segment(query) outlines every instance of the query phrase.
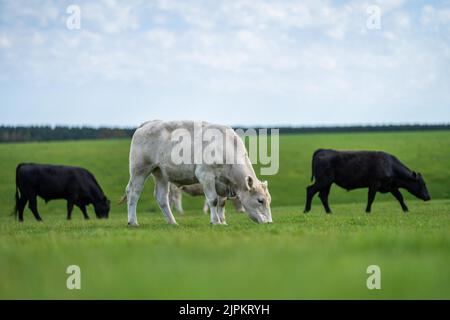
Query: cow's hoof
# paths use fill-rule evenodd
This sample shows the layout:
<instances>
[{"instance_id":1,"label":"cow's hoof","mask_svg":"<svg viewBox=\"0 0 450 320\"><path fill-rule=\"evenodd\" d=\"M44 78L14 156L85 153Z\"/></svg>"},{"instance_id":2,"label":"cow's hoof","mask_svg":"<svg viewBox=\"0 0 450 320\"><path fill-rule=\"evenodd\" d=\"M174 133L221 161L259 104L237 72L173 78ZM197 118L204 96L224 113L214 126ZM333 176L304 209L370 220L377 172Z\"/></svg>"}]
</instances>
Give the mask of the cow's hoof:
<instances>
[{"instance_id":1,"label":"cow's hoof","mask_svg":"<svg viewBox=\"0 0 450 320\"><path fill-rule=\"evenodd\" d=\"M305 214L307 214L311 211L307 210L304 210L303 213Z\"/></svg>"},{"instance_id":2,"label":"cow's hoof","mask_svg":"<svg viewBox=\"0 0 450 320\"><path fill-rule=\"evenodd\" d=\"M130 223L129 221L128 226L128 227L132 228L136 228L140 226L139 225L138 223Z\"/></svg>"}]
</instances>

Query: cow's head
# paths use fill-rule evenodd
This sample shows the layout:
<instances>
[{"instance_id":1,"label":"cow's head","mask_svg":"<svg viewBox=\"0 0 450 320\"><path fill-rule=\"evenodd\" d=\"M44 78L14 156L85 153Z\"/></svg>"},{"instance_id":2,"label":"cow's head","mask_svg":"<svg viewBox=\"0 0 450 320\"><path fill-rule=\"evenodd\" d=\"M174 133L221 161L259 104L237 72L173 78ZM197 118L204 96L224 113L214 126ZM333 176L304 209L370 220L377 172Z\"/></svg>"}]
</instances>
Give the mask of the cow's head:
<instances>
[{"instance_id":1,"label":"cow's head","mask_svg":"<svg viewBox=\"0 0 450 320\"><path fill-rule=\"evenodd\" d=\"M101 218L100 219L104 218L108 218L110 209L110 200L109 200L105 197L103 197L103 199L95 203L94 202L94 207L97 218Z\"/></svg>"},{"instance_id":2,"label":"cow's head","mask_svg":"<svg viewBox=\"0 0 450 320\"><path fill-rule=\"evenodd\" d=\"M421 174L420 173L412 172L412 179L408 187L408 191L418 198L427 201L431 200L431 198L428 191L424 180Z\"/></svg>"},{"instance_id":3,"label":"cow's head","mask_svg":"<svg viewBox=\"0 0 450 320\"><path fill-rule=\"evenodd\" d=\"M272 223L272 219L270 206L271 202L271 198L270 194L268 190L268 185L266 181L262 182L254 179L250 176L246 176L245 182L246 190L242 191L238 193L238 197L250 218L253 221L261 224L266 223Z\"/></svg>"}]
</instances>

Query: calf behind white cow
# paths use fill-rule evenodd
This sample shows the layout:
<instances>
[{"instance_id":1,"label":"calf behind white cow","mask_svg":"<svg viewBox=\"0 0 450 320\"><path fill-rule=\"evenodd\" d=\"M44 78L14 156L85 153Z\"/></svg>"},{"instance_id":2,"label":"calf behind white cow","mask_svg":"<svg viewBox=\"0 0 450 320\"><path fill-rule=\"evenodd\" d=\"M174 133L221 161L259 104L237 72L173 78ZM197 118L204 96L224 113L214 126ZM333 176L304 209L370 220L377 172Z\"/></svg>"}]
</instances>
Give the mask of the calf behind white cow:
<instances>
[{"instance_id":1,"label":"calf behind white cow","mask_svg":"<svg viewBox=\"0 0 450 320\"><path fill-rule=\"evenodd\" d=\"M236 195L242 203L247 213L252 220L259 223L272 223L270 205L271 199L266 182L260 182L256 176L241 138L229 127L194 121L151 121L144 124L137 129L133 137L130 150L130 180L126 189L126 193L128 205L128 224L133 227L138 225L136 211L137 203L142 191L145 182L149 175L153 176L155 183L155 197L169 224L177 224L171 211L169 203L169 195L170 183L177 185L189 185L197 183L201 183L210 208L211 224L226 224L224 209L224 199L229 198L231 194ZM187 163L175 164L173 158L173 150L179 145L179 141L173 138L175 132L181 131L189 133L192 138L192 150L191 161ZM198 153L212 148L223 151L223 163L203 161L198 162L199 157L204 160L203 155ZM209 140L202 135L198 141L199 132L221 132L225 141L214 139ZM201 144L200 149L196 144L194 147L194 141ZM231 156L235 161L226 161Z\"/></svg>"},{"instance_id":2,"label":"calf behind white cow","mask_svg":"<svg viewBox=\"0 0 450 320\"><path fill-rule=\"evenodd\" d=\"M199 184L190 185L186 186L182 186L178 187L171 183L170 186L169 198L169 202L171 206L171 208L175 208L180 214L184 213L182 202L183 202L183 193L189 194L190 196L195 197L200 196L204 196L204 192L202 186ZM237 197L231 198L231 199L236 211L241 213L246 212L240 201ZM207 201L205 198L205 202L203 208L203 212L208 215L209 210L209 206Z\"/></svg>"}]
</instances>

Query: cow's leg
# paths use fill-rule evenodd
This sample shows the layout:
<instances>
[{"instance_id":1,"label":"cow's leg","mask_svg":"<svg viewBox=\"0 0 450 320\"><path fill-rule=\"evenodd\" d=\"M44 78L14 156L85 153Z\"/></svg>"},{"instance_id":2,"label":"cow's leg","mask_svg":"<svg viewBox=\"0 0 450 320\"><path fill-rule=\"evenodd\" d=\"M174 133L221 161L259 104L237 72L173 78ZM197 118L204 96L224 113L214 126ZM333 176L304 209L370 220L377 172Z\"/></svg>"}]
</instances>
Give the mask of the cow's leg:
<instances>
[{"instance_id":1,"label":"cow's leg","mask_svg":"<svg viewBox=\"0 0 450 320\"><path fill-rule=\"evenodd\" d=\"M71 220L72 213L74 205L72 201L67 201L67 220Z\"/></svg>"},{"instance_id":2,"label":"cow's leg","mask_svg":"<svg viewBox=\"0 0 450 320\"><path fill-rule=\"evenodd\" d=\"M311 209L312 200L314 196L318 191L319 193L319 188L317 187L317 183L307 187L306 203L305 206L304 213L308 213Z\"/></svg>"},{"instance_id":3,"label":"cow's leg","mask_svg":"<svg viewBox=\"0 0 450 320\"><path fill-rule=\"evenodd\" d=\"M143 189L146 179L148 175L132 175L130 180L126 189L127 198L128 214L128 226L138 226L138 222L136 213L137 205L139 199Z\"/></svg>"},{"instance_id":4,"label":"cow's leg","mask_svg":"<svg viewBox=\"0 0 450 320\"><path fill-rule=\"evenodd\" d=\"M215 189L215 184L214 180L212 181L206 181L202 184L208 204L210 211L210 223L214 225L218 225L222 223L221 222L217 210L218 212L218 196Z\"/></svg>"},{"instance_id":5,"label":"cow's leg","mask_svg":"<svg viewBox=\"0 0 450 320\"><path fill-rule=\"evenodd\" d=\"M214 225L218 225L221 224L220 220L217 213L217 203L218 201L216 197L215 200L211 200L215 197L212 195L209 196L212 198L208 198L208 202L210 211L210 223Z\"/></svg>"},{"instance_id":6,"label":"cow's leg","mask_svg":"<svg viewBox=\"0 0 450 320\"><path fill-rule=\"evenodd\" d=\"M205 198L205 200L204 205L202 211L203 209L204 214L208 214L209 210L208 200Z\"/></svg>"},{"instance_id":7,"label":"cow's leg","mask_svg":"<svg viewBox=\"0 0 450 320\"><path fill-rule=\"evenodd\" d=\"M329 186L322 188L319 194L319 196L326 212L327 213L329 214L332 213L330 207L329 208L328 198L330 191L331 185L327 185Z\"/></svg>"},{"instance_id":8,"label":"cow's leg","mask_svg":"<svg viewBox=\"0 0 450 320\"><path fill-rule=\"evenodd\" d=\"M398 201L400 204L402 208L402 209L405 213L408 212L408 208L405 203L404 200L404 199L401 193L398 189L394 189L391 193Z\"/></svg>"},{"instance_id":9,"label":"cow's leg","mask_svg":"<svg viewBox=\"0 0 450 320\"><path fill-rule=\"evenodd\" d=\"M37 221L42 221L42 220L38 212L37 203L37 199L36 195L34 195L29 198L29 207L32 212L34 216Z\"/></svg>"},{"instance_id":10,"label":"cow's leg","mask_svg":"<svg viewBox=\"0 0 450 320\"><path fill-rule=\"evenodd\" d=\"M174 217L169 204L169 189L170 185L168 181L163 177L159 171L153 173L155 184L155 190L154 194L160 208L164 214L166 219L168 223L172 225L176 225L177 223Z\"/></svg>"},{"instance_id":11,"label":"cow's leg","mask_svg":"<svg viewBox=\"0 0 450 320\"><path fill-rule=\"evenodd\" d=\"M371 208L374 200L375 200L375 196L377 191L377 189L373 187L369 187L368 194L368 202L367 204L366 213L370 213L371 212Z\"/></svg>"},{"instance_id":12,"label":"cow's leg","mask_svg":"<svg viewBox=\"0 0 450 320\"><path fill-rule=\"evenodd\" d=\"M182 205L182 192L179 188L175 188L177 189L171 187L169 193L169 199L171 207L173 207L181 214L185 213L184 212Z\"/></svg>"},{"instance_id":13,"label":"cow's leg","mask_svg":"<svg viewBox=\"0 0 450 320\"><path fill-rule=\"evenodd\" d=\"M226 198L218 198L217 210L217 214L219 219L220 224L227 225L225 215L225 210Z\"/></svg>"},{"instance_id":14,"label":"cow's leg","mask_svg":"<svg viewBox=\"0 0 450 320\"><path fill-rule=\"evenodd\" d=\"M176 202L175 203L175 208L180 214L184 214L184 210L182 204L182 198L178 198Z\"/></svg>"},{"instance_id":15,"label":"cow's leg","mask_svg":"<svg viewBox=\"0 0 450 320\"><path fill-rule=\"evenodd\" d=\"M215 177L212 173L201 172L200 170L196 172L196 175L203 188L210 210L210 220L211 224L216 225L221 224L220 219L218 215L217 210L219 199L215 187Z\"/></svg>"},{"instance_id":16,"label":"cow's leg","mask_svg":"<svg viewBox=\"0 0 450 320\"><path fill-rule=\"evenodd\" d=\"M87 213L87 209L85 205L79 205L79 207L82 213L85 220L89 220L89 217Z\"/></svg>"},{"instance_id":17,"label":"cow's leg","mask_svg":"<svg viewBox=\"0 0 450 320\"><path fill-rule=\"evenodd\" d=\"M26 198L22 195L19 200L17 205L18 217L19 222L23 222L24 218L23 217L24 210L28 201L27 198Z\"/></svg>"}]
</instances>

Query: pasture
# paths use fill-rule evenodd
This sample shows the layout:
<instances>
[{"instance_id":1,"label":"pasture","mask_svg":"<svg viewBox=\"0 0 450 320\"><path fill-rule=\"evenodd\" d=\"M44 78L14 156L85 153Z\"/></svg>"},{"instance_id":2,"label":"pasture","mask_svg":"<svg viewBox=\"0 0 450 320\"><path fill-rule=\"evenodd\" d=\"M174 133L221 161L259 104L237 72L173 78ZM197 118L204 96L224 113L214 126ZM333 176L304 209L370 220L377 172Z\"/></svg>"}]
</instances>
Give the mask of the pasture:
<instances>
[{"instance_id":1,"label":"pasture","mask_svg":"<svg viewBox=\"0 0 450 320\"><path fill-rule=\"evenodd\" d=\"M203 199L184 196L185 215L174 214L180 226L167 225L153 198L152 180L148 181L138 207L139 229L127 229L126 206L116 205L128 181L128 164L129 140L5 144L0 146L0 298L68 298L207 299L253 299L366 298L370 299L403 298L450 298L450 131L437 132L368 133L288 135L280 137L280 170L276 176L267 177L272 198L273 225L257 225L242 214L235 213L231 205L227 206L228 226L210 226L208 217L201 212ZM333 186L329 202L335 214L325 215L319 200L315 198L311 214L303 215L305 188L310 182L312 152L318 148L382 150L393 153L411 169L422 173L433 201L424 203L403 192L410 210L408 215L403 214L397 201L390 195L377 195L371 215L365 214L366 190L347 192ZM106 194L113 202L110 220L96 220L91 206L88 211L92 220L84 221L78 209L74 210L72 221L66 221L66 201L39 202L39 210L44 222L37 223L27 208L23 225L16 222L10 214L13 207L15 187L15 166L21 162L53 163L85 167L94 173ZM369 291L366 286L366 267L379 264L382 274L382 290ZM73 264L81 266L82 289L71 291L66 288L66 267Z\"/></svg>"}]
</instances>

